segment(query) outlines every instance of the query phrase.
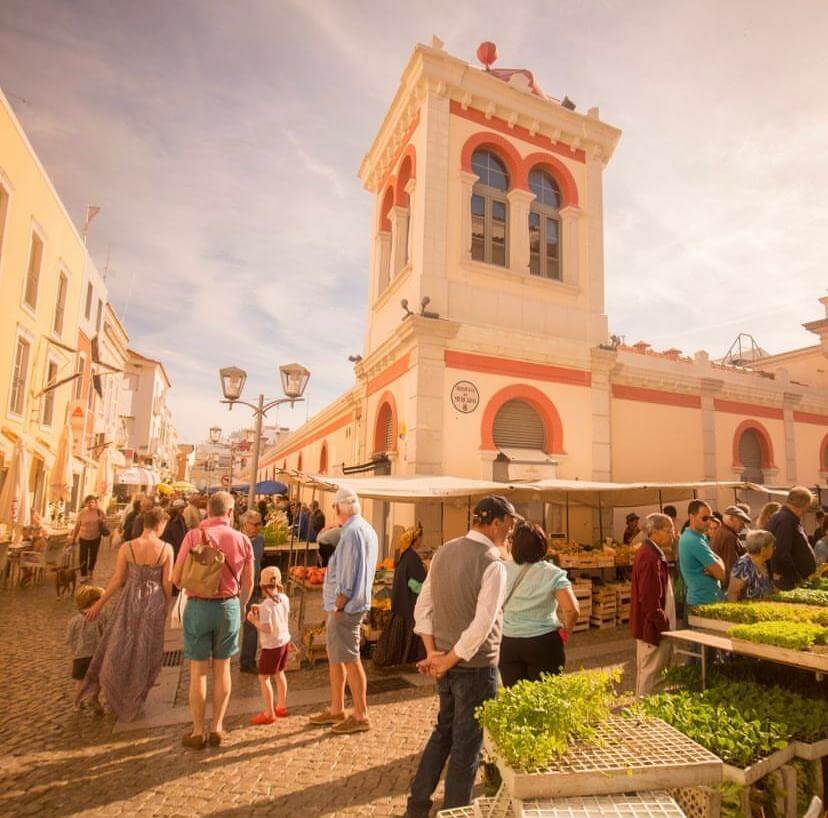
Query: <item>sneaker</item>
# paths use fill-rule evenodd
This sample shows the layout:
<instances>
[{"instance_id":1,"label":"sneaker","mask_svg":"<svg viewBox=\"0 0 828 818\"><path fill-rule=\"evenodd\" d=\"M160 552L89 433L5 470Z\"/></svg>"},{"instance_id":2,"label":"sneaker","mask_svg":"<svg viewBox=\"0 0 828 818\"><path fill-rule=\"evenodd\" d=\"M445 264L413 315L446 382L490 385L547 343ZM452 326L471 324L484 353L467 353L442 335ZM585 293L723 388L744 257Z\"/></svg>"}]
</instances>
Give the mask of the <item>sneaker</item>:
<instances>
[{"instance_id":1,"label":"sneaker","mask_svg":"<svg viewBox=\"0 0 828 818\"><path fill-rule=\"evenodd\" d=\"M276 718L286 718L288 715L288 710L283 707L277 707L274 712Z\"/></svg>"},{"instance_id":2,"label":"sneaker","mask_svg":"<svg viewBox=\"0 0 828 818\"><path fill-rule=\"evenodd\" d=\"M323 726L328 725L334 725L345 720L345 716L344 712L339 714L332 714L328 708L320 713L312 716L308 720L308 722L313 725Z\"/></svg>"},{"instance_id":3,"label":"sneaker","mask_svg":"<svg viewBox=\"0 0 828 818\"><path fill-rule=\"evenodd\" d=\"M268 716L265 712L260 712L251 718L250 723L253 725L263 725L270 724L274 723L275 719L274 717ZM278 716L278 709L277 711L276 711Z\"/></svg>"},{"instance_id":4,"label":"sneaker","mask_svg":"<svg viewBox=\"0 0 828 818\"><path fill-rule=\"evenodd\" d=\"M331 727L331 732L335 734L347 734L363 732L370 730L370 723L368 719L360 720L351 715L344 720L336 724Z\"/></svg>"}]
</instances>

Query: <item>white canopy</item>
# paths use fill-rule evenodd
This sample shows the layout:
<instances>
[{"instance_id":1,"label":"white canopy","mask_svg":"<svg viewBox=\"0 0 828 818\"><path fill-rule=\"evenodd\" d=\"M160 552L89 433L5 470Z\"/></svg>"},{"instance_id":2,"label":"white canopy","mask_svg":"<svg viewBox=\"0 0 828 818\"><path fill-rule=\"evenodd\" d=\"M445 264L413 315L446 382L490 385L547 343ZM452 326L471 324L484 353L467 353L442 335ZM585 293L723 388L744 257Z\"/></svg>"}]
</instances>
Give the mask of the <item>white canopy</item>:
<instances>
[{"instance_id":1,"label":"white canopy","mask_svg":"<svg viewBox=\"0 0 828 818\"><path fill-rule=\"evenodd\" d=\"M137 466L119 472L115 480L116 484L127 485L147 486L150 487L155 485L159 482L157 475L152 470Z\"/></svg>"},{"instance_id":2,"label":"white canopy","mask_svg":"<svg viewBox=\"0 0 828 818\"><path fill-rule=\"evenodd\" d=\"M527 482L506 483L437 475L379 476L361 477L316 475L294 472L294 477L303 485L325 491L334 491L341 487L352 488L361 498L401 502L442 502L446 500L483 496L489 494L504 494L517 501L536 500L562 504L567 503L590 506L622 507L681 501L696 496L707 496L719 490L747 490L770 494L781 493L753 483L737 481L705 481L681 483L620 483L574 480L547 479Z\"/></svg>"}]
</instances>

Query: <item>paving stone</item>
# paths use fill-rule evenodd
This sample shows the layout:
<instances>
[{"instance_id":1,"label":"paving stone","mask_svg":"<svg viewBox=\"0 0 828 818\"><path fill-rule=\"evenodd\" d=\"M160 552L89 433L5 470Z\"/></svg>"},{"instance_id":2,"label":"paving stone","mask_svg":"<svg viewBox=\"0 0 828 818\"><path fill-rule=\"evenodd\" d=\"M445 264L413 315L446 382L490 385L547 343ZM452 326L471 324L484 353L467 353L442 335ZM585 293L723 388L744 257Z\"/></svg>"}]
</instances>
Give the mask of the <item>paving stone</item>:
<instances>
[{"instance_id":1,"label":"paving stone","mask_svg":"<svg viewBox=\"0 0 828 818\"><path fill-rule=\"evenodd\" d=\"M350 736L332 736L328 730L307 727L307 717L318 705L293 708L289 717L269 727L249 727L249 713L229 717L230 740L220 748L188 752L179 746L185 726L174 724L114 733L115 719L72 710L74 684L69 676L71 663L63 643L67 622L76 611L72 599L55 600L53 588L46 583L22 591L0 589L0 641L6 653L3 677L4 702L0 717L0 816L140 816L242 818L251 815L284 818L330 818L355 815L382 818L403 814L409 782L437 711L433 684L419 685L370 697L372 732ZM592 640L573 652L579 665L632 661L631 644L620 641L595 658ZM289 675L290 690L311 690L327 685L327 666ZM257 695L257 679L234 672L234 699ZM106 551L100 556L100 582L107 578L114 565L114 552ZM182 671L176 688L179 704L186 703L186 673ZM371 670L371 678L384 675ZM168 680L161 689L173 688Z\"/></svg>"}]
</instances>

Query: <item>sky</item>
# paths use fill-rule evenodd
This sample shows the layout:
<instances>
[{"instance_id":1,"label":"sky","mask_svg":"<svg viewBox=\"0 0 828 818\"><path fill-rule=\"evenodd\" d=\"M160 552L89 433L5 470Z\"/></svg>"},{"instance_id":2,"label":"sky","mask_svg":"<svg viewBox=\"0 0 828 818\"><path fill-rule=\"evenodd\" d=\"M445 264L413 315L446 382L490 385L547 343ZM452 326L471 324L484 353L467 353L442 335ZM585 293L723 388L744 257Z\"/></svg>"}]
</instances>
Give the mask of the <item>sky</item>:
<instances>
[{"instance_id":1,"label":"sky","mask_svg":"<svg viewBox=\"0 0 828 818\"><path fill-rule=\"evenodd\" d=\"M278 365L298 360L312 371L307 405L281 409L279 424L297 426L354 383L349 355L363 352L372 200L356 175L415 44L439 35L449 52L471 62L481 40L497 42L500 67L528 67L549 95L574 99L581 112L592 106L624 133L604 176L606 305L611 331L627 339L722 356L740 331L752 333L763 348L775 353L817 341L800 324L823 316L817 300L828 287L828 3L757 0L548 0L544 2L319 0L128 2L124 0L4 0L0 5L0 83L76 224L90 203L103 207L90 229L89 248L101 269L110 255L109 292L136 349L164 361L173 383L169 399L182 439L195 443L214 422L228 431L251 423L241 406L231 413L219 403L218 367L237 364L249 372L246 395L279 396Z\"/></svg>"}]
</instances>

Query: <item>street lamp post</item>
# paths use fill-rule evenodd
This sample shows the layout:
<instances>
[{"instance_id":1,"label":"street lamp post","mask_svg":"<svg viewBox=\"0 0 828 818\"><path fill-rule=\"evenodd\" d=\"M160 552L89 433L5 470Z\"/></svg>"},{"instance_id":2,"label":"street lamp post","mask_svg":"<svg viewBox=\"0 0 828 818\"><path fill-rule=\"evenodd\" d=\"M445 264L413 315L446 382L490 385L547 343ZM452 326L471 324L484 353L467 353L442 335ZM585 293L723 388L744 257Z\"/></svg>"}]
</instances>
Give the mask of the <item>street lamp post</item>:
<instances>
[{"instance_id":1,"label":"street lamp post","mask_svg":"<svg viewBox=\"0 0 828 818\"><path fill-rule=\"evenodd\" d=\"M255 427L253 443L253 455L247 505L251 508L254 500L261 445L263 420L269 410L287 402L292 406L296 403L304 400L303 395L311 373L304 367L296 363L279 367L280 377L285 397L266 402L264 394L260 394L256 404L240 399L248 374L238 367L228 367L220 370L220 380L224 399L220 402L228 404L231 411L234 404L240 403L252 409L255 417Z\"/></svg>"}]
</instances>

